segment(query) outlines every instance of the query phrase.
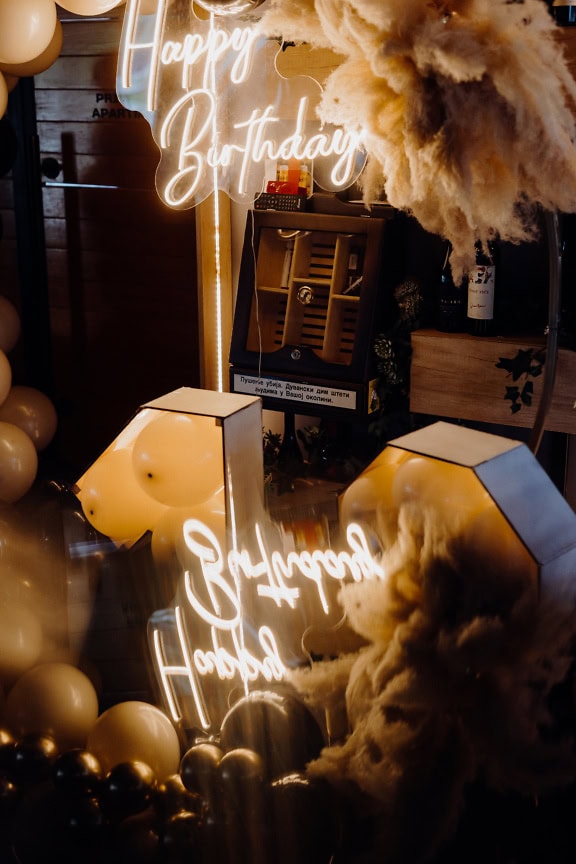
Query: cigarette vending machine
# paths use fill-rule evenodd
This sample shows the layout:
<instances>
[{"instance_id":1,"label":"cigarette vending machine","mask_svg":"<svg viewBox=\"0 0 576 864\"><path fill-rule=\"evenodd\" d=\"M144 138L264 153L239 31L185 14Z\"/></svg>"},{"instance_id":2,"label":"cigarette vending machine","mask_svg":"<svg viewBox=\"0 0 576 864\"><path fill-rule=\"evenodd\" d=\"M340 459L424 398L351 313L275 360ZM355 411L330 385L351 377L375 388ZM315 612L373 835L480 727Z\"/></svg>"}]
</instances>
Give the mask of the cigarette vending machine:
<instances>
[{"instance_id":1,"label":"cigarette vending machine","mask_svg":"<svg viewBox=\"0 0 576 864\"><path fill-rule=\"evenodd\" d=\"M379 205L377 215L341 215L313 212L249 211L247 219L230 352L230 391L261 396L265 408L298 413L357 419L371 415L379 409L373 343L375 334L391 320L396 269L394 251L394 209Z\"/></svg>"}]
</instances>

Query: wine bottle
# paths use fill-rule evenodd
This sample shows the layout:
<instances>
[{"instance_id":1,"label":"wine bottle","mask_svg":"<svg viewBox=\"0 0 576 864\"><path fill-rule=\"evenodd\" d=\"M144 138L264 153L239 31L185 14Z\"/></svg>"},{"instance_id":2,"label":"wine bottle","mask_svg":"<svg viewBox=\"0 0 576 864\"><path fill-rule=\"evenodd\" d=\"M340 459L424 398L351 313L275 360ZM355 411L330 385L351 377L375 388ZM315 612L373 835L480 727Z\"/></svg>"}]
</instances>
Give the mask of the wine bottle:
<instances>
[{"instance_id":1,"label":"wine bottle","mask_svg":"<svg viewBox=\"0 0 576 864\"><path fill-rule=\"evenodd\" d=\"M475 245L476 251L476 261L468 275L467 308L468 332L477 336L489 336L494 332L494 297L496 277L495 247L493 243L488 244L487 251L478 241Z\"/></svg>"},{"instance_id":2,"label":"wine bottle","mask_svg":"<svg viewBox=\"0 0 576 864\"><path fill-rule=\"evenodd\" d=\"M452 244L447 240L445 253L439 283L435 319L436 329L445 332L461 332L465 330L466 320L467 285L467 280L463 279L458 285L454 284L450 261L452 250Z\"/></svg>"},{"instance_id":3,"label":"wine bottle","mask_svg":"<svg viewBox=\"0 0 576 864\"><path fill-rule=\"evenodd\" d=\"M552 4L551 11L553 18L559 26L576 26L576 3L569 2L569 0L555 0Z\"/></svg>"}]
</instances>

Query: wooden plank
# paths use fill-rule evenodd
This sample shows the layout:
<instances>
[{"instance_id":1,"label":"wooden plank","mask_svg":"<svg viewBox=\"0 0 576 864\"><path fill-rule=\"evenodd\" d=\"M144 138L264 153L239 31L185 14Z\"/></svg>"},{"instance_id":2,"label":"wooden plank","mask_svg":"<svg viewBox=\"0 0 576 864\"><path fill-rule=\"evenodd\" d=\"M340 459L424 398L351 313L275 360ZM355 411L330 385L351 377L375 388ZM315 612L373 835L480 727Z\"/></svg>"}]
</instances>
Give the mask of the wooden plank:
<instances>
[{"instance_id":1,"label":"wooden plank","mask_svg":"<svg viewBox=\"0 0 576 864\"><path fill-rule=\"evenodd\" d=\"M78 81L77 75L77 89L36 90L36 107L38 124L43 121L58 122L77 122L104 121L122 123L137 121L146 123L147 128L150 128L140 113L128 110L120 101L116 95L114 81L108 86L103 86L102 82L93 87L89 81L83 80Z\"/></svg>"},{"instance_id":2,"label":"wooden plank","mask_svg":"<svg viewBox=\"0 0 576 864\"><path fill-rule=\"evenodd\" d=\"M511 361L522 351L535 350L544 347L544 340L538 337L521 339L479 338L461 334L446 334L430 330L422 330L412 333L412 350L410 400L410 411L451 418L530 428L534 422L544 378L521 375L515 382L509 372L496 366L501 357ZM556 384L549 413L545 425L546 430L576 434L576 352L559 349ZM528 380L533 386L532 405L523 405L519 411L513 413L511 400L506 398L507 388L517 386L520 391Z\"/></svg>"},{"instance_id":3,"label":"wooden plank","mask_svg":"<svg viewBox=\"0 0 576 864\"><path fill-rule=\"evenodd\" d=\"M134 228L149 221L178 232L181 225L181 230L193 237L195 218L195 209L177 210L167 207L159 198L154 188L144 189L123 189L121 195L113 190L99 190L81 189L67 190L55 187L45 187L43 191L44 214L48 218L64 218L66 214L65 203L65 195L74 195L77 219L104 219L110 224L126 224L127 219Z\"/></svg>"},{"instance_id":4,"label":"wooden plank","mask_svg":"<svg viewBox=\"0 0 576 864\"><path fill-rule=\"evenodd\" d=\"M114 154L141 153L158 153L158 149L153 139L149 125L143 118L134 118L129 121L114 121L98 120L83 122L73 120L69 121L45 122L38 124L41 149L44 154L60 154L62 150L62 134L72 135L74 144L74 153L79 154L105 153L109 156Z\"/></svg>"},{"instance_id":5,"label":"wooden plank","mask_svg":"<svg viewBox=\"0 0 576 864\"><path fill-rule=\"evenodd\" d=\"M53 92L57 90L64 90L70 92L80 89L89 88L100 90L115 90L117 63L117 50L112 54L98 54L94 57L76 56L61 56L43 73L35 77L35 86L38 94Z\"/></svg>"},{"instance_id":6,"label":"wooden plank","mask_svg":"<svg viewBox=\"0 0 576 864\"><path fill-rule=\"evenodd\" d=\"M187 225L178 226L158 225L151 220L139 215L130 225L130 236L137 236L139 245L135 251L136 255L160 256L167 259L185 261L190 258L190 251L187 247L190 233ZM74 223L73 243L77 251L103 250L122 255L130 255L126 232L120 224L112 231L108 222L82 219ZM67 220L46 218L44 224L47 249L67 249L71 237ZM114 197L110 198L110 209L114 209Z\"/></svg>"},{"instance_id":7,"label":"wooden plank","mask_svg":"<svg viewBox=\"0 0 576 864\"><path fill-rule=\"evenodd\" d=\"M68 56L68 54L93 56L117 53L121 35L123 18L125 7L121 6L112 10L98 20L92 17L88 19L84 16L76 16L58 7L59 15L63 30L63 44L60 57Z\"/></svg>"}]
</instances>

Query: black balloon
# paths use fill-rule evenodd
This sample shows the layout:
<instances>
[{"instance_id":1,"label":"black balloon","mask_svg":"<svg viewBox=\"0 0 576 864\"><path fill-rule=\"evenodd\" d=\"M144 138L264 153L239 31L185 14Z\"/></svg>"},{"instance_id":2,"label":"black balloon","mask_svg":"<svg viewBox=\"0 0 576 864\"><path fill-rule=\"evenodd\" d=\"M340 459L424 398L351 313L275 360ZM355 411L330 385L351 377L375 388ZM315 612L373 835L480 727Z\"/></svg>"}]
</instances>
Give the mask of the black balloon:
<instances>
[{"instance_id":1,"label":"black balloon","mask_svg":"<svg viewBox=\"0 0 576 864\"><path fill-rule=\"evenodd\" d=\"M57 745L53 739L47 736L30 734L24 736L14 744L14 749L12 767L12 779L17 783L29 784L43 781L49 778L58 753Z\"/></svg>"},{"instance_id":2,"label":"black balloon","mask_svg":"<svg viewBox=\"0 0 576 864\"><path fill-rule=\"evenodd\" d=\"M200 834L201 818L198 814L187 811L181 811L180 813L174 814L165 822L162 829L161 844L163 852L171 864L187 864L196 860L200 853Z\"/></svg>"},{"instance_id":3,"label":"black balloon","mask_svg":"<svg viewBox=\"0 0 576 864\"><path fill-rule=\"evenodd\" d=\"M86 750L78 748L61 753L56 759L52 772L53 780L57 789L63 793L71 796L80 795L91 795L97 792L103 776L103 772L99 761L95 755Z\"/></svg>"},{"instance_id":4,"label":"black balloon","mask_svg":"<svg viewBox=\"0 0 576 864\"><path fill-rule=\"evenodd\" d=\"M319 725L309 709L297 698L289 694L271 691L254 691L239 700L230 710L224 718L221 729L221 743L226 750L243 747L256 751L263 757L269 780L294 770L302 770L313 759L317 757L324 744L324 737Z\"/></svg>"},{"instance_id":5,"label":"black balloon","mask_svg":"<svg viewBox=\"0 0 576 864\"><path fill-rule=\"evenodd\" d=\"M157 813L161 819L167 819L174 815L183 811L191 812L200 815L203 811L205 804L204 798L198 793L187 789L183 782L180 774L174 774L165 779L157 788L154 803Z\"/></svg>"},{"instance_id":6,"label":"black balloon","mask_svg":"<svg viewBox=\"0 0 576 864\"><path fill-rule=\"evenodd\" d=\"M335 852L339 842L340 822L334 796L326 783L309 779L304 773L296 772L279 778L271 784L270 793L271 823L271 838L273 845L273 858L277 864L288 864L297 860L301 864L328 864Z\"/></svg>"},{"instance_id":7,"label":"black balloon","mask_svg":"<svg viewBox=\"0 0 576 864\"><path fill-rule=\"evenodd\" d=\"M219 779L218 774L218 766L224 755L223 749L212 743L207 741L195 744L186 751L181 760L180 771L182 781L187 790L199 794L208 801L213 801L218 794Z\"/></svg>"},{"instance_id":8,"label":"black balloon","mask_svg":"<svg viewBox=\"0 0 576 864\"><path fill-rule=\"evenodd\" d=\"M156 787L156 776L151 767L145 763L137 760L118 763L108 773L102 782L101 799L106 813L112 818L119 820L142 811L149 807L152 802Z\"/></svg>"}]
</instances>

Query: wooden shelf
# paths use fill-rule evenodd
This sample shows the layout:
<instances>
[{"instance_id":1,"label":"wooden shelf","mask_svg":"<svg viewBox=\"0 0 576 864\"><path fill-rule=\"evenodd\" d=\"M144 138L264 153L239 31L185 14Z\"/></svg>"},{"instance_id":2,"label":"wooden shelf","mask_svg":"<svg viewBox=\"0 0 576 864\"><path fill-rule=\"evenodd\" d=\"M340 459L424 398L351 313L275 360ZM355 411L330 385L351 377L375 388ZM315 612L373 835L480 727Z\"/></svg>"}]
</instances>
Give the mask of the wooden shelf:
<instances>
[{"instance_id":1,"label":"wooden shelf","mask_svg":"<svg viewBox=\"0 0 576 864\"><path fill-rule=\"evenodd\" d=\"M504 338L496 337L475 337L464 334L450 334L432 330L417 330L412 335L412 346L410 408L413 412L466 420L530 428L534 422L543 384L543 376L534 377L522 375L515 382L508 370L495 366L501 359L512 360L517 357L519 351L536 351L545 347L545 340L541 337ZM576 352L560 349L553 397L545 425L546 430L576 434ZM521 391L527 381L532 382L533 390L532 405L523 405L515 414L512 410L512 401L506 398L507 388L516 386Z\"/></svg>"}]
</instances>

